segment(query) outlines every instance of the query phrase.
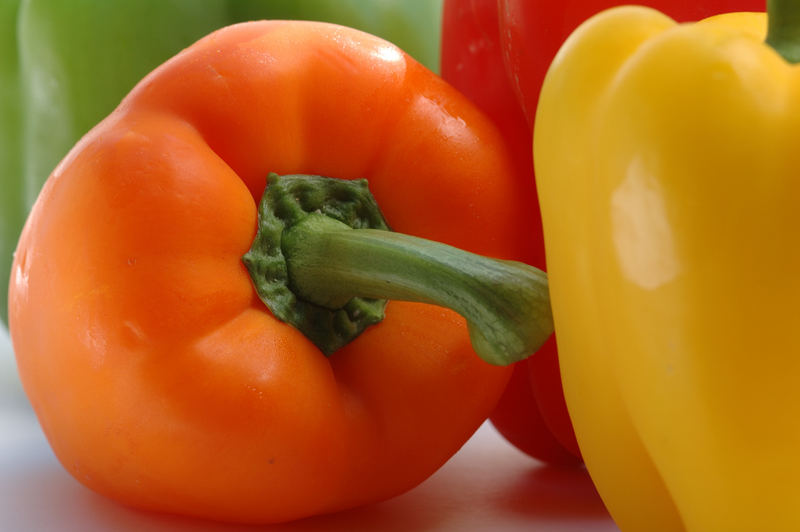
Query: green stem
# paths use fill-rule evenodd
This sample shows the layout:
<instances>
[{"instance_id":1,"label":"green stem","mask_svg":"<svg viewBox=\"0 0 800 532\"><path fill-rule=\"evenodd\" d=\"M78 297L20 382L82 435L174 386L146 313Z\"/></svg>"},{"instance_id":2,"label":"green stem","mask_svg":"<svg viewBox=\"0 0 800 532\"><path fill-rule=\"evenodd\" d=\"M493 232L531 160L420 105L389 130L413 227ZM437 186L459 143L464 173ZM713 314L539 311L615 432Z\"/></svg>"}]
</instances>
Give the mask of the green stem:
<instances>
[{"instance_id":1,"label":"green stem","mask_svg":"<svg viewBox=\"0 0 800 532\"><path fill-rule=\"evenodd\" d=\"M791 63L800 63L800 3L796 0L767 0L767 7L768 27L766 43L772 47L787 61Z\"/></svg>"},{"instance_id":2,"label":"green stem","mask_svg":"<svg viewBox=\"0 0 800 532\"><path fill-rule=\"evenodd\" d=\"M526 357L535 352L553 331L546 275L542 271L522 263L492 259L469 253L450 246L410 236L377 229L354 229L323 214L312 214L283 233L282 245L292 290L298 297L327 308L338 309L354 297L403 300L431 303L452 309L466 318L473 347L484 360L493 364L506 365Z\"/></svg>"},{"instance_id":3,"label":"green stem","mask_svg":"<svg viewBox=\"0 0 800 532\"><path fill-rule=\"evenodd\" d=\"M249 272L258 295L275 316L297 328L328 356L354 339L366 329L382 320L387 298L430 303L450 308L466 318L473 346L477 354L492 364L507 365L533 354L553 332L546 273L525 264L482 257L439 243L391 232L365 180L346 180L304 175L279 176L272 173L259 206L258 230L252 246L242 259Z\"/></svg>"}]
</instances>

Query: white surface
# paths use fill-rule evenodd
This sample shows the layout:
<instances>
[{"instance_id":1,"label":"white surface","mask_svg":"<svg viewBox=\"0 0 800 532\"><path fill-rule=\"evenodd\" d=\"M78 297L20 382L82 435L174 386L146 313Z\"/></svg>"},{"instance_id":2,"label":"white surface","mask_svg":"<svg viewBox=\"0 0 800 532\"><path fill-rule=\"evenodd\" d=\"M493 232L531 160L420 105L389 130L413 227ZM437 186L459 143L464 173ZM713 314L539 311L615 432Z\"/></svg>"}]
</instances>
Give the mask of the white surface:
<instances>
[{"instance_id":1,"label":"white surface","mask_svg":"<svg viewBox=\"0 0 800 532\"><path fill-rule=\"evenodd\" d=\"M269 532L344 531L360 530L410 532L423 531L560 532L605 532L618 530L608 516L587 475L582 471L565 471L542 466L510 446L487 424L439 471L414 490L386 502L334 515L318 517L284 525L261 527L234 526L140 512L123 507L86 489L65 472L54 457L29 406L22 396L7 335L0 329L0 486L0 530L5 532L74 531L154 532L237 531L259 530Z\"/></svg>"}]
</instances>

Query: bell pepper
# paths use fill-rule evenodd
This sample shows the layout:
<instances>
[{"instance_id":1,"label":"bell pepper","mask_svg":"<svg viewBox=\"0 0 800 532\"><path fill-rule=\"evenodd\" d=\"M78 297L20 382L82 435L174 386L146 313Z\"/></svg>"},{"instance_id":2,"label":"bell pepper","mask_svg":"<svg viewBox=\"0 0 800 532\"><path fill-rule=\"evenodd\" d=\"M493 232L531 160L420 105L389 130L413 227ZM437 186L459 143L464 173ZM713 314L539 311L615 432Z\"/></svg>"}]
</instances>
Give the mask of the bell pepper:
<instances>
[{"instance_id":1,"label":"bell pepper","mask_svg":"<svg viewBox=\"0 0 800 532\"><path fill-rule=\"evenodd\" d=\"M457 91L390 43L353 29L323 23L266 21L229 26L199 41L145 77L117 108L74 147L46 182L26 222L14 260L9 295L10 331L22 383L57 458L76 479L98 492L135 507L238 522L280 522L389 498L420 483L458 450L489 414L511 376L508 365L531 353L552 333L546 278L541 271L518 261L530 244L522 220L530 208L503 141L493 124Z\"/></svg>"},{"instance_id":2,"label":"bell pepper","mask_svg":"<svg viewBox=\"0 0 800 532\"><path fill-rule=\"evenodd\" d=\"M603 12L580 26L560 51L545 78L535 122L534 156L544 224L552 303L566 398L585 463L606 505L622 530L705 531L800 530L800 458L798 339L796 335L798 286L795 280L800 264L793 245L800 222L797 208L800 124L798 81L800 10L797 1L767 1L767 13L727 13L682 26L656 10L631 6Z\"/></svg>"},{"instance_id":3,"label":"bell pepper","mask_svg":"<svg viewBox=\"0 0 800 532\"><path fill-rule=\"evenodd\" d=\"M177 52L213 30L240 21L256 19L305 19L332 22L354 27L383 37L393 42L433 69L438 67L439 27L441 0L377 1L366 3L355 0L142 0L134 2L110 2L102 0L1 0L0 5L0 116L0 213L0 279L8 278L12 254L25 218L44 181L58 162L83 134L113 110L125 94L148 72ZM6 322L6 283L0 283L0 321Z\"/></svg>"},{"instance_id":4,"label":"bell pepper","mask_svg":"<svg viewBox=\"0 0 800 532\"><path fill-rule=\"evenodd\" d=\"M562 43L581 21L605 8L624 3L612 0L578 0L562 2L534 0L445 0L443 16L441 72L443 77L466 95L494 120L501 130L514 155L518 178L529 184L532 209L527 219L530 236L537 246L526 262L544 269L545 257L541 222L535 190L533 164L531 151L533 115L547 68ZM555 339L546 343L538 353L518 365L506 393L491 417L493 424L504 437L529 455L549 463L567 465L579 463L580 454L563 397ZM763 9L763 0L717 0L701 2L670 0L646 0L639 3L659 9L680 21L695 20L719 11Z\"/></svg>"}]
</instances>

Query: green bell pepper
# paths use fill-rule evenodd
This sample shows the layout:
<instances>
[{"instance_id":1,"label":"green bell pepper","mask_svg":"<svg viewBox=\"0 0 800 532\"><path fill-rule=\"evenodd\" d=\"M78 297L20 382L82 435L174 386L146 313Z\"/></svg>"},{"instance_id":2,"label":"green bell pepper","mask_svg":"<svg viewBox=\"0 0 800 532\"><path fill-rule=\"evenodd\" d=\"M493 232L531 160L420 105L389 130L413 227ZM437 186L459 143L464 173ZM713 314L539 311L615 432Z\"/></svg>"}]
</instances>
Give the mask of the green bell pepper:
<instances>
[{"instance_id":1,"label":"green bell pepper","mask_svg":"<svg viewBox=\"0 0 800 532\"><path fill-rule=\"evenodd\" d=\"M138 80L155 67L202 36L220 27L245 20L270 18L320 20L349 26L372 33L393 42L433 70L438 68L441 0L147 0L127 1L101 0L0 0L0 280L0 321L7 322L7 288L12 254L25 218L45 180L68 150L103 117L109 114Z\"/></svg>"}]
</instances>

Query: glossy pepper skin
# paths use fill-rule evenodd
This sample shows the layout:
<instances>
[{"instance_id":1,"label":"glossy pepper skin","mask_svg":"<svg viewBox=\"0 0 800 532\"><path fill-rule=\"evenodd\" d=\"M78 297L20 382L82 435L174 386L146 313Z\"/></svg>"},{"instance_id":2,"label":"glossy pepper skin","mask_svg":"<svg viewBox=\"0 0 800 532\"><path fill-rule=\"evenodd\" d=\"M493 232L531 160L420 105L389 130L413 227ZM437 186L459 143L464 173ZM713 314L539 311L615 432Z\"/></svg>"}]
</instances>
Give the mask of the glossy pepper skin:
<instances>
[{"instance_id":1,"label":"glossy pepper skin","mask_svg":"<svg viewBox=\"0 0 800 532\"><path fill-rule=\"evenodd\" d=\"M518 177L530 185L531 209L528 218L530 237L536 244L535 253L526 260L537 267L546 267L540 214L536 197L531 149L533 116L547 68L564 40L586 18L606 8L623 3L610 0L570 0L559 2L536 0L445 0L443 15L441 72L443 77L466 95L492 118L501 130L514 155ZM580 463L580 454L563 397L556 344L554 338L532 357L518 364L506 394L491 417L493 424L508 440L531 456L549 463L566 465ZM718 0L701 2L681 0L648 0L638 3L662 10L679 21L695 20L722 11L763 9L763 0Z\"/></svg>"},{"instance_id":2,"label":"glossy pepper skin","mask_svg":"<svg viewBox=\"0 0 800 532\"><path fill-rule=\"evenodd\" d=\"M112 111L139 80L156 66L201 37L220 27L247 20L270 19L304 19L331 22L357 28L390 40L432 69L438 67L440 0L373 1L368 3L352 0L140 0L133 2L111 2L104 0L0 0L0 118L0 278L7 279L13 251L26 216L48 175L80 137ZM6 285L4 281L0 287L0 321L7 322Z\"/></svg>"},{"instance_id":3,"label":"glossy pepper skin","mask_svg":"<svg viewBox=\"0 0 800 532\"><path fill-rule=\"evenodd\" d=\"M392 228L498 258L517 259L528 241L518 223L528 207L509 169L511 162L495 127L458 92L391 44L356 30L316 23L262 22L232 26L209 35L147 76L116 111L85 136L50 176L26 223L15 258L10 288L10 330L22 382L52 447L66 469L90 488L133 506L239 522L278 522L341 509L393 496L420 483L460 447L487 416L505 387L511 370L480 361L471 348L464 320L447 310L425 304L390 302L385 320L327 358L293 327L275 319L258 299L241 259L254 238L257 202L270 172L366 178Z\"/></svg>"},{"instance_id":4,"label":"glossy pepper skin","mask_svg":"<svg viewBox=\"0 0 800 532\"><path fill-rule=\"evenodd\" d=\"M655 10L629 7L607 11L588 21L571 36L552 65L543 87L535 125L534 155L545 230L551 293L566 398L587 467L601 495L622 530L715 531L800 529L797 450L800 443L797 336L796 228L800 226L797 209L800 123L797 69L764 43L766 24L764 13L732 13L681 26Z\"/></svg>"},{"instance_id":5,"label":"glossy pepper skin","mask_svg":"<svg viewBox=\"0 0 800 532\"><path fill-rule=\"evenodd\" d=\"M513 90L505 69L496 0L446 0L444 4L441 55L441 75L483 110L498 126L514 158L514 177L524 189L529 208L522 224L532 245L525 261L540 268L544 268L545 262L540 216L534 181L530 129ZM563 398L555 341L551 338L535 355L517 364L506 391L490 417L492 423L506 439L531 456L551 464L575 465L580 463L580 455Z\"/></svg>"}]
</instances>

